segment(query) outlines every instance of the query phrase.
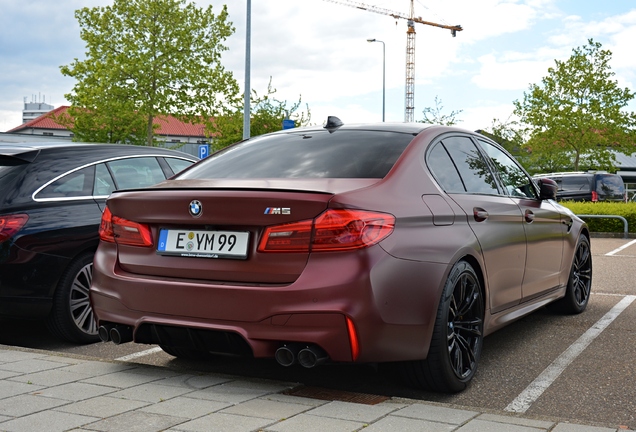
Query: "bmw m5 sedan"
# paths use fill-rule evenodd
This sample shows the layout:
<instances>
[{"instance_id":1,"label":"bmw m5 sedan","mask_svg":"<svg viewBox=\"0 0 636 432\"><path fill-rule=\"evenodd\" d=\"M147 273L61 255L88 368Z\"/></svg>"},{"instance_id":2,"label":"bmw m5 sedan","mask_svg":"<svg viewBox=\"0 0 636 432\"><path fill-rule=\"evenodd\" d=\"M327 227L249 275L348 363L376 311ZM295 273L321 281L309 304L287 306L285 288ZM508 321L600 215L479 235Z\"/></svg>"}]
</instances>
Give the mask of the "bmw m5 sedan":
<instances>
[{"instance_id":1,"label":"bmw m5 sedan","mask_svg":"<svg viewBox=\"0 0 636 432\"><path fill-rule=\"evenodd\" d=\"M160 148L110 144L82 144L66 142L46 143L0 143L0 316L12 318L31 318L46 319L49 330L61 338L78 344L100 341L89 300L93 256L99 242L98 230L106 199L114 189L135 188L160 182L194 163L198 159L184 153Z\"/></svg>"},{"instance_id":2,"label":"bmw m5 sedan","mask_svg":"<svg viewBox=\"0 0 636 432\"><path fill-rule=\"evenodd\" d=\"M500 145L477 133L452 127L402 123L348 125L331 116L324 126L286 130L248 139L218 152L156 186L114 192L107 201L100 228L101 241L95 257L90 297L103 341L157 344L172 356L213 358L218 355L241 355L275 359L282 365L312 367L325 362L397 362L408 384L451 393L465 389L478 367L484 337L509 323L544 306L565 313L582 313L589 302L592 278L589 230L584 222L554 200L557 186L551 179L534 180Z\"/></svg>"}]
</instances>

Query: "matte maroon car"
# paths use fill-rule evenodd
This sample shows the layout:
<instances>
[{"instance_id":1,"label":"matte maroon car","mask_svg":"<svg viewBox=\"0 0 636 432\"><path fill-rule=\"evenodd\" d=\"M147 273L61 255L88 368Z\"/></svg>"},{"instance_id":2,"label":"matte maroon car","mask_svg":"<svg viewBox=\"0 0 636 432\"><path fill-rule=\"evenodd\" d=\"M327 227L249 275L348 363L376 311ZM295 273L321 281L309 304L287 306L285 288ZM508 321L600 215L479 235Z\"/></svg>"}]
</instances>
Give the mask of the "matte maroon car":
<instances>
[{"instance_id":1,"label":"matte maroon car","mask_svg":"<svg viewBox=\"0 0 636 432\"><path fill-rule=\"evenodd\" d=\"M182 358L226 354L276 358L280 364L312 367L323 362L398 362L410 384L446 393L464 390L476 372L485 335L545 305L565 313L580 313L587 307L593 275L587 224L554 201L556 183L543 178L536 183L502 147L480 134L457 128L419 124L344 125L332 116L325 126L281 131L243 141L208 157L169 180L152 187L112 193L103 215L90 295L103 341L157 344L168 353Z\"/></svg>"}]
</instances>

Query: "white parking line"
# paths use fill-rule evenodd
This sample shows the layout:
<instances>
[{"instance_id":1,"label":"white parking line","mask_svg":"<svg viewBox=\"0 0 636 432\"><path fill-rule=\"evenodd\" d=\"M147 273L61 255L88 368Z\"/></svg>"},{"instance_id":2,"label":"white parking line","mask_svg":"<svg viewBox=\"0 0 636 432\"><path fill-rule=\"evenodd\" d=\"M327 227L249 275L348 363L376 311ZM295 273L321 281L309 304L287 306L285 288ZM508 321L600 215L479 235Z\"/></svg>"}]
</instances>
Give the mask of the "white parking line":
<instances>
[{"instance_id":1,"label":"white parking line","mask_svg":"<svg viewBox=\"0 0 636 432\"><path fill-rule=\"evenodd\" d=\"M159 346L154 348L132 354L117 358L114 360L123 361L128 361L136 358L141 357L152 354L163 350Z\"/></svg>"},{"instance_id":2,"label":"white parking line","mask_svg":"<svg viewBox=\"0 0 636 432\"><path fill-rule=\"evenodd\" d=\"M636 240L632 240L632 241L604 255L609 256L611 256L619 252L632 245L636 243Z\"/></svg>"},{"instance_id":3,"label":"white parking line","mask_svg":"<svg viewBox=\"0 0 636 432\"><path fill-rule=\"evenodd\" d=\"M541 395L558 377L572 361L574 361L593 340L620 315L620 313L636 300L636 296L631 295L625 297L571 345L544 370L538 377L505 408L505 411L519 413L525 413L530 407Z\"/></svg>"}]
</instances>

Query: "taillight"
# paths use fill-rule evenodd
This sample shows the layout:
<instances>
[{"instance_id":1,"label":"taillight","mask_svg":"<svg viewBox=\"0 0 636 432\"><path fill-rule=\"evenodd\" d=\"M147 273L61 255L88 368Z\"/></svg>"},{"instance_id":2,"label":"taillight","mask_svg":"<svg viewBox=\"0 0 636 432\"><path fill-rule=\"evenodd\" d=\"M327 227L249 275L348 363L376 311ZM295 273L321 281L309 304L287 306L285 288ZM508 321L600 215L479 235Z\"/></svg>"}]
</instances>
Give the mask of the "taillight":
<instances>
[{"instance_id":1,"label":"taillight","mask_svg":"<svg viewBox=\"0 0 636 432\"><path fill-rule=\"evenodd\" d=\"M392 233L396 219L390 214L360 210L336 209L326 210L314 220L308 220L269 227L265 230L258 249L259 252L299 252L322 251L343 251L363 248L378 243Z\"/></svg>"},{"instance_id":2,"label":"taillight","mask_svg":"<svg viewBox=\"0 0 636 432\"><path fill-rule=\"evenodd\" d=\"M134 246L149 247L153 245L151 230L148 225L135 222L113 215L107 207L102 214L102 218L99 230L99 236L102 241Z\"/></svg>"},{"instance_id":3,"label":"taillight","mask_svg":"<svg viewBox=\"0 0 636 432\"><path fill-rule=\"evenodd\" d=\"M13 236L25 225L28 220L28 215L24 214L15 214L11 215L6 215L0 216L0 243L4 242Z\"/></svg>"},{"instance_id":4,"label":"taillight","mask_svg":"<svg viewBox=\"0 0 636 432\"><path fill-rule=\"evenodd\" d=\"M598 193L596 191L592 191L592 202L598 202L599 198L598 200Z\"/></svg>"}]
</instances>

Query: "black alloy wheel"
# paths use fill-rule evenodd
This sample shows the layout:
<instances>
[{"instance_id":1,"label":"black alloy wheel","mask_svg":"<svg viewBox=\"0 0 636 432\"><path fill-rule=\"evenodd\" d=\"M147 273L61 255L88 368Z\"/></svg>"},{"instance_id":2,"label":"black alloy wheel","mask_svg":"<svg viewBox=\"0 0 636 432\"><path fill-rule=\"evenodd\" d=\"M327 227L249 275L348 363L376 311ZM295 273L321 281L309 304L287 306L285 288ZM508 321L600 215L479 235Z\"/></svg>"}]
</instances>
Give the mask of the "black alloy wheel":
<instances>
[{"instance_id":1,"label":"black alloy wheel","mask_svg":"<svg viewBox=\"0 0 636 432\"><path fill-rule=\"evenodd\" d=\"M578 240L572 263L565 296L561 299L549 305L548 308L553 311L568 314L577 314L583 312L586 308L590 298L592 281L592 258L589 238L581 234Z\"/></svg>"},{"instance_id":2,"label":"black alloy wheel","mask_svg":"<svg viewBox=\"0 0 636 432\"><path fill-rule=\"evenodd\" d=\"M93 261L93 254L85 254L73 261L63 275L56 290L52 309L47 324L50 331L58 337L76 343L90 343L99 341L98 331L89 297L89 291L92 279Z\"/></svg>"},{"instance_id":3,"label":"black alloy wheel","mask_svg":"<svg viewBox=\"0 0 636 432\"><path fill-rule=\"evenodd\" d=\"M402 374L408 383L439 392L454 393L464 390L473 377L477 369L483 343L483 331L484 309L482 289L480 281L472 266L467 261L459 261L453 268L446 283L438 309L435 326L427 359L404 363Z\"/></svg>"}]
</instances>

